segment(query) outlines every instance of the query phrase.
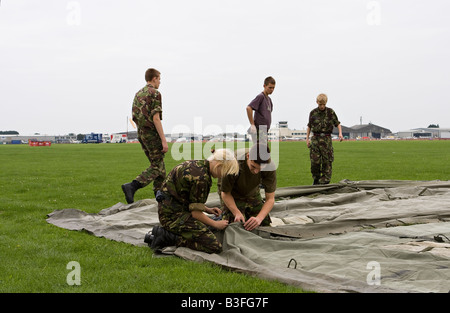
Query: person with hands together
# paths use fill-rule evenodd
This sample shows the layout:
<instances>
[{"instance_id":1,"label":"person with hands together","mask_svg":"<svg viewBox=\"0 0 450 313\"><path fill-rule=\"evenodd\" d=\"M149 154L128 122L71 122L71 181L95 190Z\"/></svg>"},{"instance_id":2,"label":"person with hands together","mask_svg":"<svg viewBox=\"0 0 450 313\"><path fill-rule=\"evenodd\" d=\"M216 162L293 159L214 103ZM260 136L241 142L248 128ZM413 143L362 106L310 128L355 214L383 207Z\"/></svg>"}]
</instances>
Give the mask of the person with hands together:
<instances>
[{"instance_id":1,"label":"person with hands together","mask_svg":"<svg viewBox=\"0 0 450 313\"><path fill-rule=\"evenodd\" d=\"M271 220L269 214L273 207L275 202L276 178L276 170L270 158L270 152L268 146L262 143L258 143L250 149L242 149L236 151L236 155L239 165L239 175L229 175L218 179L218 190L221 200L224 220L228 220L229 223L236 222L241 222L246 230L251 231L260 226L270 226ZM265 190L265 201L261 198L260 189L261 182Z\"/></svg>"}]
</instances>

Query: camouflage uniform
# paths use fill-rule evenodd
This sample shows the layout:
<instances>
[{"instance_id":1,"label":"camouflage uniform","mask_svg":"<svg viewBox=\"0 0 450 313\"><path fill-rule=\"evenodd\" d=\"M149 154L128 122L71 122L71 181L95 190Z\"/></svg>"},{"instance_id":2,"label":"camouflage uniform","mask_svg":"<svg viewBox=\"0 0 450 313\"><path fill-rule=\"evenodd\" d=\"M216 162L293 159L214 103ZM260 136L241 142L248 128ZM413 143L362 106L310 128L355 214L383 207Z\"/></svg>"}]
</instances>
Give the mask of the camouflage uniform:
<instances>
[{"instance_id":1,"label":"camouflage uniform","mask_svg":"<svg viewBox=\"0 0 450 313\"><path fill-rule=\"evenodd\" d=\"M167 230L179 236L176 245L209 253L219 253L222 249L222 245L217 239L213 232L209 230L208 226L191 216L191 211L196 208L204 209L210 190L212 183L211 175L209 167L209 161L205 160L195 160L193 161L186 161L178 165L169 173L162 186L161 191L163 199L159 204L158 209L159 219L162 226Z\"/></svg>"},{"instance_id":2,"label":"camouflage uniform","mask_svg":"<svg viewBox=\"0 0 450 313\"><path fill-rule=\"evenodd\" d=\"M153 116L156 114L160 114L162 120L162 101L160 92L148 83L146 86L137 92L133 102L132 110L133 120L137 126L137 135L145 154L150 162L150 166L134 179L137 181L144 187L148 185L153 181L153 188L155 192L159 190L166 175L164 160L164 153L162 153L162 142L153 121Z\"/></svg>"},{"instance_id":3,"label":"camouflage uniform","mask_svg":"<svg viewBox=\"0 0 450 313\"><path fill-rule=\"evenodd\" d=\"M251 217L256 217L262 209L264 202L261 196L260 189L261 182L264 186L266 193L271 193L276 191L276 171L261 171L257 174L252 174L247 166L246 153L248 153L249 149L242 149L235 152L239 165L239 175L229 175L223 178L219 178L217 184L223 212L223 219L227 220L231 223L234 222L234 215L225 204L221 197L221 191L231 192L236 205L247 221ZM270 226L271 220L268 214L261 223L261 226Z\"/></svg>"},{"instance_id":4,"label":"camouflage uniform","mask_svg":"<svg viewBox=\"0 0 450 313\"><path fill-rule=\"evenodd\" d=\"M335 126L337 127L340 123L333 109L326 107L324 111L319 110L319 108L313 109L310 113L308 126L313 133L311 140L310 149L311 171L315 184L326 184L330 183L332 174L332 163L334 160L334 153L332 143L331 134Z\"/></svg>"}]
</instances>

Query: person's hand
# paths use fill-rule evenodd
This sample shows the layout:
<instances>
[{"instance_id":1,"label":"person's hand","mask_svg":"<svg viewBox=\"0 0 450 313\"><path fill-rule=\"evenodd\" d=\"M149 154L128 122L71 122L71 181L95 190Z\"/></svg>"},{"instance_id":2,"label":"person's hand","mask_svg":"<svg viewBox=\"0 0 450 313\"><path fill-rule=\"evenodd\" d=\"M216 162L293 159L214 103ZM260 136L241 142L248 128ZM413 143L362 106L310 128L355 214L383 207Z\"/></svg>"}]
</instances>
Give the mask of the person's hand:
<instances>
[{"instance_id":1,"label":"person's hand","mask_svg":"<svg viewBox=\"0 0 450 313\"><path fill-rule=\"evenodd\" d=\"M163 143L162 146L163 147L162 151L163 153L167 153L169 149L168 146L168 144L167 143Z\"/></svg>"},{"instance_id":2,"label":"person's hand","mask_svg":"<svg viewBox=\"0 0 450 313\"><path fill-rule=\"evenodd\" d=\"M255 125L253 123L250 127L250 133L252 134L256 134L257 133L257 129Z\"/></svg>"},{"instance_id":3,"label":"person's hand","mask_svg":"<svg viewBox=\"0 0 450 313\"><path fill-rule=\"evenodd\" d=\"M344 139L341 133L339 136L340 143L341 142L344 140Z\"/></svg>"},{"instance_id":4,"label":"person's hand","mask_svg":"<svg viewBox=\"0 0 450 313\"><path fill-rule=\"evenodd\" d=\"M310 148L310 141L308 137L306 140L307 147Z\"/></svg>"},{"instance_id":5,"label":"person's hand","mask_svg":"<svg viewBox=\"0 0 450 313\"><path fill-rule=\"evenodd\" d=\"M240 211L239 213L235 215L234 222L240 222L244 223L245 222L245 218Z\"/></svg>"},{"instance_id":6,"label":"person's hand","mask_svg":"<svg viewBox=\"0 0 450 313\"><path fill-rule=\"evenodd\" d=\"M225 229L228 225L228 220L218 220L220 221L215 221L214 226L216 229L221 230Z\"/></svg>"},{"instance_id":7,"label":"person's hand","mask_svg":"<svg viewBox=\"0 0 450 313\"><path fill-rule=\"evenodd\" d=\"M256 217L250 217L244 224L244 228L249 231L251 231L260 225L262 221L260 218Z\"/></svg>"},{"instance_id":8,"label":"person's hand","mask_svg":"<svg viewBox=\"0 0 450 313\"><path fill-rule=\"evenodd\" d=\"M206 208L206 212L212 214L216 215L214 216L219 216L222 212L223 211L216 207L212 208Z\"/></svg>"}]
</instances>

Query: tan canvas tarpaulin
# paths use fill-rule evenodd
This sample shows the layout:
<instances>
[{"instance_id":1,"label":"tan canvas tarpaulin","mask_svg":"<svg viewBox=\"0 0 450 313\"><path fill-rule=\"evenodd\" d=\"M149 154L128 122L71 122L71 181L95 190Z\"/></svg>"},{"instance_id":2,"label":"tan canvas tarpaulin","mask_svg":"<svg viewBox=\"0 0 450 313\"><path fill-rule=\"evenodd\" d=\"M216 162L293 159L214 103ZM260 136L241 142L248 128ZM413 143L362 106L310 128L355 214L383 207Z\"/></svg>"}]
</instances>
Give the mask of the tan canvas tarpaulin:
<instances>
[{"instance_id":1,"label":"tan canvas tarpaulin","mask_svg":"<svg viewBox=\"0 0 450 313\"><path fill-rule=\"evenodd\" d=\"M450 222L450 182L434 181L341 181L340 183L323 186L301 186L278 189L276 193L277 201L271 214L273 222L273 227L261 227L255 232L245 231L240 224L231 224L222 235L224 250L221 254L207 254L185 248L176 248L175 255L189 260L213 262L230 269L299 286L308 290L328 292L450 292ZM77 209L66 209L50 213L46 221L60 227L76 230L85 230L97 236L125 242L135 245L145 245L142 238L158 222L156 201L148 199L129 205L119 203L96 214L89 214ZM210 194L207 206L219 205L217 194Z\"/></svg>"}]
</instances>

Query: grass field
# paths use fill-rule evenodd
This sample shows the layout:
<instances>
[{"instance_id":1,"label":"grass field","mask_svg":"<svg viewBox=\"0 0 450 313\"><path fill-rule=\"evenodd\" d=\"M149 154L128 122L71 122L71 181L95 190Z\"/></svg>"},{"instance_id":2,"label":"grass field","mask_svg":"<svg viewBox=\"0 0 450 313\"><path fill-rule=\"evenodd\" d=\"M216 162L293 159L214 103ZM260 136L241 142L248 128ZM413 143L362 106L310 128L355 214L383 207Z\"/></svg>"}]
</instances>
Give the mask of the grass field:
<instances>
[{"instance_id":1,"label":"grass field","mask_svg":"<svg viewBox=\"0 0 450 313\"><path fill-rule=\"evenodd\" d=\"M149 165L138 143L137 144L53 145L49 147L31 147L24 145L0 145L0 292L239 292L266 293L277 292L303 292L297 288L236 273L229 272L214 265L189 262L175 257L153 259L151 249L144 247L137 247L92 236L86 233L61 229L46 222L46 215L58 209L74 208L93 213L125 200L120 185L133 179ZM335 158L332 183L343 179L358 180L392 179L401 180L450 180L450 141L386 141L354 142L334 142ZM304 142L280 142L280 165L277 172L278 186L310 185L312 181L309 169L309 152ZM77 261L81 266L81 286L69 286L65 280L70 271L66 267L70 261ZM154 197L150 186L137 192L135 200ZM179 162L173 160L169 152L165 159L167 172Z\"/></svg>"}]
</instances>

